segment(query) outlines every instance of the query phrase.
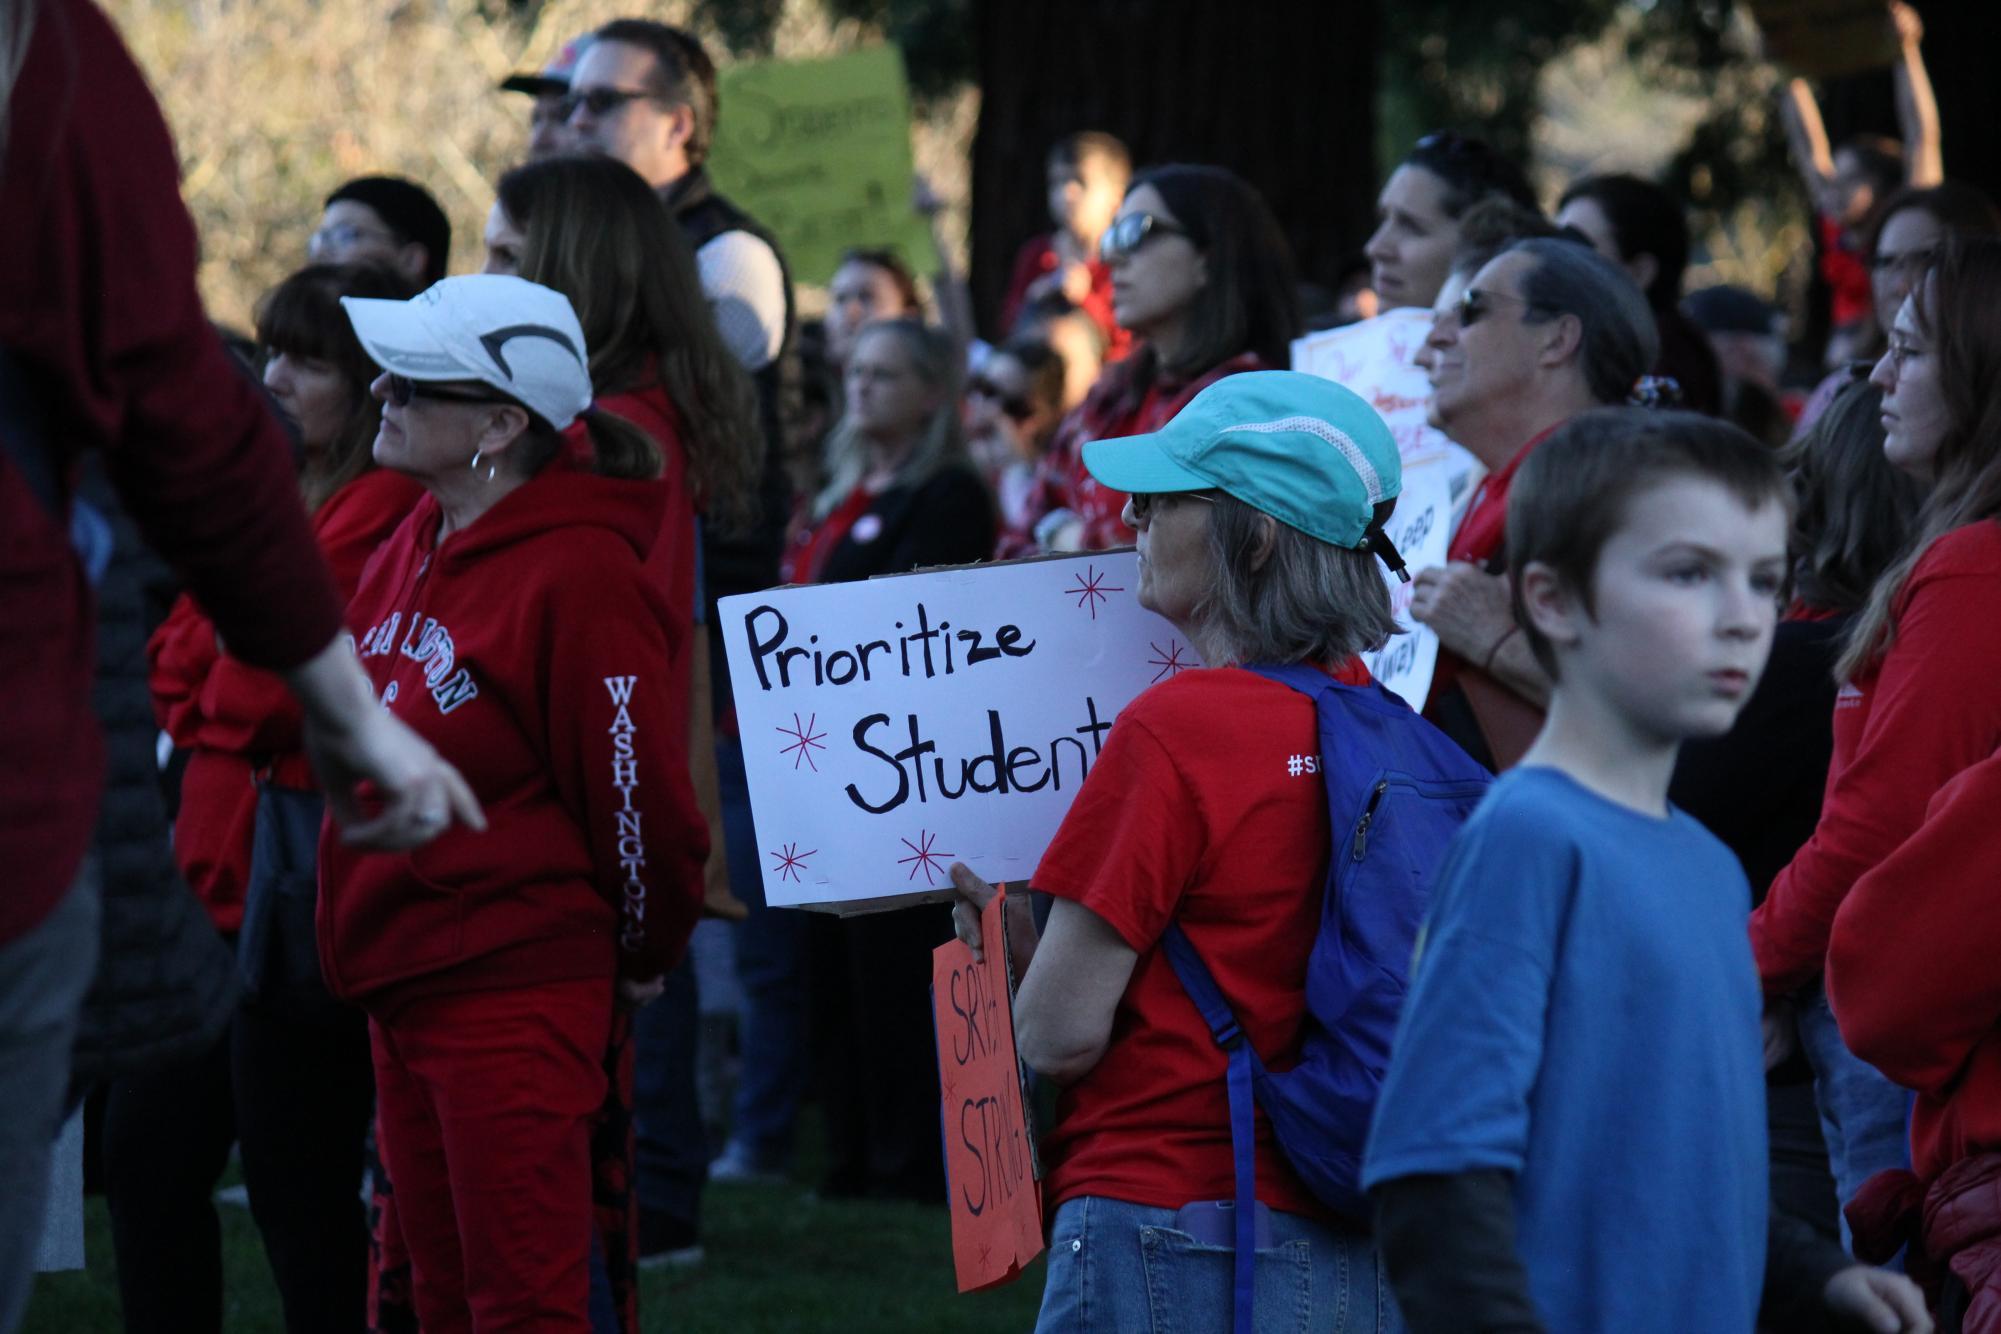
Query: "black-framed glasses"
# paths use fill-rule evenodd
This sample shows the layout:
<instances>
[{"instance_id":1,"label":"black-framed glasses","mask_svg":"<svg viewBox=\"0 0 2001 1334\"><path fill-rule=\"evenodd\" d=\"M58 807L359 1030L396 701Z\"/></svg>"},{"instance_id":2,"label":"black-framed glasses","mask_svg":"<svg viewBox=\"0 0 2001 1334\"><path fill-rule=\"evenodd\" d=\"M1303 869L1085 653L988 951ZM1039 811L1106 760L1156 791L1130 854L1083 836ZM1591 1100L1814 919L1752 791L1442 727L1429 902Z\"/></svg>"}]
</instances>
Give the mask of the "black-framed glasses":
<instances>
[{"instance_id":1,"label":"black-framed glasses","mask_svg":"<svg viewBox=\"0 0 2001 1334\"><path fill-rule=\"evenodd\" d=\"M1557 313L1554 307L1514 294L1469 288L1460 297L1457 307L1458 322L1462 330L1474 326L1491 311L1495 302L1506 301L1520 304L1526 312Z\"/></svg>"},{"instance_id":2,"label":"black-framed glasses","mask_svg":"<svg viewBox=\"0 0 2001 1334\"><path fill-rule=\"evenodd\" d=\"M967 381L967 393L993 400L1005 415L1017 422L1025 421L1034 414L1035 406L1023 397L1008 395L994 380L982 375L975 375Z\"/></svg>"},{"instance_id":3,"label":"black-framed glasses","mask_svg":"<svg viewBox=\"0 0 2001 1334\"><path fill-rule=\"evenodd\" d=\"M391 372L387 378L387 402L400 408L408 406L414 399L421 398L446 402L477 404L500 404L514 401L502 395L454 390L430 382L418 381Z\"/></svg>"},{"instance_id":4,"label":"black-framed glasses","mask_svg":"<svg viewBox=\"0 0 2001 1334\"><path fill-rule=\"evenodd\" d=\"M568 122L579 108L588 110L594 118L601 118L635 100L660 99L662 95L653 91L599 87L565 93L557 102L557 111L561 121Z\"/></svg>"},{"instance_id":5,"label":"black-framed glasses","mask_svg":"<svg viewBox=\"0 0 2001 1334\"><path fill-rule=\"evenodd\" d=\"M1136 253L1152 235L1161 234L1191 237L1186 229L1150 213L1128 213L1116 219L1101 236L1099 244L1099 258L1106 264L1115 263Z\"/></svg>"},{"instance_id":6,"label":"black-framed glasses","mask_svg":"<svg viewBox=\"0 0 2001 1334\"><path fill-rule=\"evenodd\" d=\"M1154 493L1134 492L1128 495L1135 523L1149 522L1162 510L1181 500L1192 500L1211 504L1216 503L1217 496L1198 491Z\"/></svg>"}]
</instances>

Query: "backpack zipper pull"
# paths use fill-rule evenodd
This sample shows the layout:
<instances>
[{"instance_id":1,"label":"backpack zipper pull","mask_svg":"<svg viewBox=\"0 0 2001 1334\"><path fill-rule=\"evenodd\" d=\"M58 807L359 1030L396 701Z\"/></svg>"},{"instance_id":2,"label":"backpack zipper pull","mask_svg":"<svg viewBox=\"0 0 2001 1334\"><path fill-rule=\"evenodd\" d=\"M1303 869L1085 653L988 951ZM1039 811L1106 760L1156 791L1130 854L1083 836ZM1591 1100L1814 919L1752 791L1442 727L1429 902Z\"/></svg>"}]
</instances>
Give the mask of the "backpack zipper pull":
<instances>
[{"instance_id":1,"label":"backpack zipper pull","mask_svg":"<svg viewBox=\"0 0 2001 1334\"><path fill-rule=\"evenodd\" d=\"M1350 859L1357 862L1364 860L1367 847L1367 835L1378 806L1386 792L1389 785L1387 780L1380 780L1373 789L1370 800L1355 829L1353 849Z\"/></svg>"}]
</instances>

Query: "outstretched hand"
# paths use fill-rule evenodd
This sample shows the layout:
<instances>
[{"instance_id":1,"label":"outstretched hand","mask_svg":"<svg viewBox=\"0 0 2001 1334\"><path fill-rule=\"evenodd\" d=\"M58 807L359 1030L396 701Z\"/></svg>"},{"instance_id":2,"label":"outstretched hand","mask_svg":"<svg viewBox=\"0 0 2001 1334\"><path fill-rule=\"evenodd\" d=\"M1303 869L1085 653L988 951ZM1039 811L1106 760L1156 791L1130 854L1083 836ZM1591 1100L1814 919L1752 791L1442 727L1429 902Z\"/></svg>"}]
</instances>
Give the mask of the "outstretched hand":
<instances>
[{"instance_id":1,"label":"outstretched hand","mask_svg":"<svg viewBox=\"0 0 2001 1334\"><path fill-rule=\"evenodd\" d=\"M455 819L477 830L487 827L478 802L462 776L416 733L377 704L351 646L344 635L286 677L305 709L305 749L345 842L376 851L401 851L424 844L448 828ZM362 797L363 784L370 785L381 809L366 817Z\"/></svg>"},{"instance_id":2,"label":"outstretched hand","mask_svg":"<svg viewBox=\"0 0 2001 1334\"><path fill-rule=\"evenodd\" d=\"M1823 1304L1839 1329L1885 1334L1930 1334L1934 1327L1920 1289L1906 1276L1866 1265L1854 1265L1836 1272L1823 1289Z\"/></svg>"}]
</instances>

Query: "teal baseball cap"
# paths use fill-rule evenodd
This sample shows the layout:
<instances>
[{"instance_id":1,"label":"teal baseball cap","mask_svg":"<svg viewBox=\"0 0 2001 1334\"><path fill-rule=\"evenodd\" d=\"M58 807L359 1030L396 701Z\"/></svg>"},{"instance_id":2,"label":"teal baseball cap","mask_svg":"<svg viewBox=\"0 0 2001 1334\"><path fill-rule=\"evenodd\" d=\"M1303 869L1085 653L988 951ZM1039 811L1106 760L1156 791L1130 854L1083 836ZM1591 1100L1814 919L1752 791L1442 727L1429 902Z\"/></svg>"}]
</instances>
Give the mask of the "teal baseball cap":
<instances>
[{"instance_id":1,"label":"teal baseball cap","mask_svg":"<svg viewBox=\"0 0 2001 1334\"><path fill-rule=\"evenodd\" d=\"M1168 493L1218 489L1300 531L1337 547L1373 551L1405 579L1403 562L1375 520L1376 505L1401 493L1401 461L1397 444L1382 417L1359 395L1332 380L1292 370L1231 374L1200 392L1160 430L1149 434L1092 441L1082 447L1084 467L1102 484L1125 492Z\"/></svg>"}]
</instances>

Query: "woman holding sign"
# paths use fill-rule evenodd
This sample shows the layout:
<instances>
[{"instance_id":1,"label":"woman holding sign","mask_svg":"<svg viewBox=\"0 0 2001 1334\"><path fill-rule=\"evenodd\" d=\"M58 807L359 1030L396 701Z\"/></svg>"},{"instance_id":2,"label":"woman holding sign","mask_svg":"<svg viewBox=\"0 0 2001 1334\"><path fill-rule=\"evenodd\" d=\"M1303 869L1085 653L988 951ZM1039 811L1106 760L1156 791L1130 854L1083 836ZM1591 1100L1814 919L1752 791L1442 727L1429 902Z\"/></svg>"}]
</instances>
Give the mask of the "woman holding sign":
<instances>
[{"instance_id":1,"label":"woman holding sign","mask_svg":"<svg viewBox=\"0 0 2001 1334\"><path fill-rule=\"evenodd\" d=\"M1260 1328L1373 1331L1396 1324L1353 1176L1339 1191L1302 1176L1261 1117L1235 1152L1226 1055L1196 1004L1185 949L1253 1049L1275 1069L1301 1069L1309 1030L1305 988L1331 861L1329 799L1351 779L1368 788L1377 736L1430 737L1447 761L1472 764L1393 697L1374 691L1360 657L1396 633L1382 566L1402 567L1383 532L1402 479L1391 432L1363 399L1331 381L1288 371L1231 376L1205 390L1156 434L1086 444L1084 462L1106 484L1131 493L1124 515L1138 532L1140 602L1175 624L1210 665L1155 684L1123 710L1031 882L1056 900L1039 939L1025 895L1008 894L1004 919L1016 977L1017 1052L1030 1067L1064 1087L1055 1126L1042 1142L1051 1255L1039 1331L1131 1327L1135 1311L1166 1302L1186 1329L1228 1328L1238 1217L1247 1220ZM1334 1036L1351 1051L1382 1056L1339 1134L1356 1164L1394 1023L1395 997L1358 990L1352 1011L1370 1010L1374 1023L1349 1022ZM1321 709L1357 707L1376 719L1343 748L1341 775L1323 766ZM978 911L993 891L962 864L953 868L958 936L981 950ZM1386 979L1405 972L1414 912L1379 964ZM1338 682L1366 703L1337 706L1322 698ZM1423 852L1386 829L1394 851Z\"/></svg>"}]
</instances>

